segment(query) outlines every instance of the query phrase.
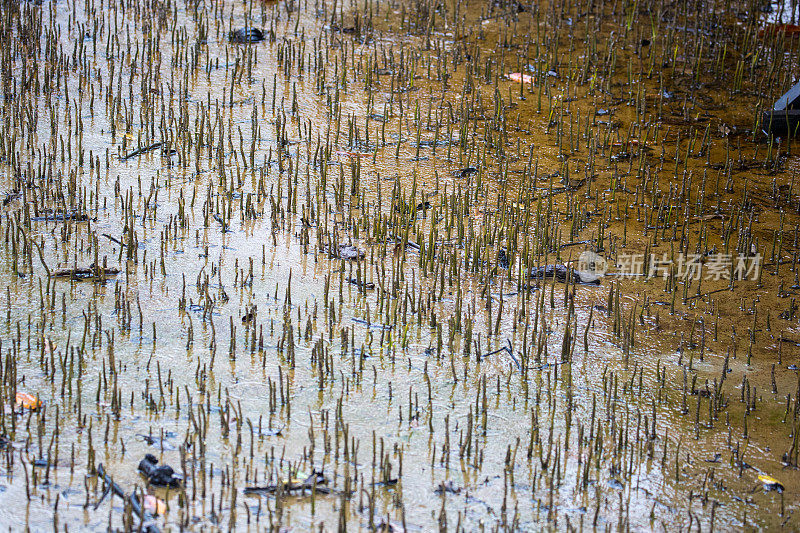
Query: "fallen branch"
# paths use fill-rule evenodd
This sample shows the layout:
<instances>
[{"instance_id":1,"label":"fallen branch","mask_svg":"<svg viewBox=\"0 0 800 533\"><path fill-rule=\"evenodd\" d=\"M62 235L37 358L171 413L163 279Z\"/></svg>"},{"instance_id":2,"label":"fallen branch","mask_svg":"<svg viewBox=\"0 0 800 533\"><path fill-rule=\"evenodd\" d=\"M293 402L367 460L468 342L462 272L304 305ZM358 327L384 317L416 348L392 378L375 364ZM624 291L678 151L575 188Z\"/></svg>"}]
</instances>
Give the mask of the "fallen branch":
<instances>
[{"instance_id":1,"label":"fallen branch","mask_svg":"<svg viewBox=\"0 0 800 533\"><path fill-rule=\"evenodd\" d=\"M51 277L56 278L67 278L77 280L87 279L91 278L98 279L104 278L107 276L113 276L119 274L120 270L112 267L104 268L102 267L98 268L93 264L88 267L77 267L57 270L51 274Z\"/></svg>"},{"instance_id":2,"label":"fallen branch","mask_svg":"<svg viewBox=\"0 0 800 533\"><path fill-rule=\"evenodd\" d=\"M730 287L723 287L725 288L716 289L705 293L693 295L688 297L687 296L687 300L692 300L698 298L703 298L706 296L716 293L724 291L730 290Z\"/></svg>"},{"instance_id":3,"label":"fallen branch","mask_svg":"<svg viewBox=\"0 0 800 533\"><path fill-rule=\"evenodd\" d=\"M117 484L105 471L103 464L98 464L97 474L102 478L106 485L107 489L96 506L97 507L109 491L123 499L129 501L134 512L141 519L141 530L147 533L160 533L160 529L156 525L152 523L153 519L151 515L143 509L136 494L127 495L120 485Z\"/></svg>"},{"instance_id":4,"label":"fallen branch","mask_svg":"<svg viewBox=\"0 0 800 533\"><path fill-rule=\"evenodd\" d=\"M126 247L126 244L125 244L118 239L106 233L103 233L102 236L103 236L122 247Z\"/></svg>"},{"instance_id":5,"label":"fallen branch","mask_svg":"<svg viewBox=\"0 0 800 533\"><path fill-rule=\"evenodd\" d=\"M122 160L127 160L136 156L141 155L162 146L163 142L157 142L148 146L141 147L125 156L122 157Z\"/></svg>"},{"instance_id":6,"label":"fallen branch","mask_svg":"<svg viewBox=\"0 0 800 533\"><path fill-rule=\"evenodd\" d=\"M498 349L480 356L479 359L481 360L504 351L508 353L516 365L519 371L522 372L522 368L520 363L514 354L510 340L507 340L508 346L504 346Z\"/></svg>"},{"instance_id":7,"label":"fallen branch","mask_svg":"<svg viewBox=\"0 0 800 533\"><path fill-rule=\"evenodd\" d=\"M263 486L258 486L246 487L243 494L274 494L280 489L285 492L301 491L302 494L306 491L315 491L321 494L330 494L335 493L333 489L327 487L327 478L321 473L315 472L303 481L292 480L282 481L278 484Z\"/></svg>"},{"instance_id":8,"label":"fallen branch","mask_svg":"<svg viewBox=\"0 0 800 533\"><path fill-rule=\"evenodd\" d=\"M593 240L589 239L591 240L576 241L565 243L560 245L558 249L563 249L569 247L584 244L589 244L593 243Z\"/></svg>"}]
</instances>

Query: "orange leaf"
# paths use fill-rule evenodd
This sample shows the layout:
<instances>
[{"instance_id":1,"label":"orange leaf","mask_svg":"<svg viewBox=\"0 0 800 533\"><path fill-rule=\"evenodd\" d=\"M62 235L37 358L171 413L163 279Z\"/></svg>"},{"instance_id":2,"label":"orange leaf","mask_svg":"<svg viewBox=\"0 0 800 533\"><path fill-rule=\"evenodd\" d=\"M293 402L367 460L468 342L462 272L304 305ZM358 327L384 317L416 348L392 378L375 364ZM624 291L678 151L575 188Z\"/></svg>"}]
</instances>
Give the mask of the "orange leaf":
<instances>
[{"instance_id":1,"label":"orange leaf","mask_svg":"<svg viewBox=\"0 0 800 533\"><path fill-rule=\"evenodd\" d=\"M41 400L40 400L35 396L31 394L22 392L16 392L16 401L17 405L28 409L35 410L39 408L42 404Z\"/></svg>"},{"instance_id":2,"label":"orange leaf","mask_svg":"<svg viewBox=\"0 0 800 533\"><path fill-rule=\"evenodd\" d=\"M518 83L529 83L529 84L533 83L534 79L532 76L526 74L518 73L511 73L507 75L508 79Z\"/></svg>"}]
</instances>

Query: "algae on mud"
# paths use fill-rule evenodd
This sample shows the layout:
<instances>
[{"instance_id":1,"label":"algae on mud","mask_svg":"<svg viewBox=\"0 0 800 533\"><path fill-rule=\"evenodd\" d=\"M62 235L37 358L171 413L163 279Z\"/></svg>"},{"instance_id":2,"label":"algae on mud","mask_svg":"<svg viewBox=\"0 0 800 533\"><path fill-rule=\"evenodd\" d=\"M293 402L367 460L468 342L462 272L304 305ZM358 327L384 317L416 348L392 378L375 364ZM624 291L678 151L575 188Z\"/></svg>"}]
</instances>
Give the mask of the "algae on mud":
<instances>
[{"instance_id":1,"label":"algae on mud","mask_svg":"<svg viewBox=\"0 0 800 533\"><path fill-rule=\"evenodd\" d=\"M0 525L16 529L138 529L141 518L124 499L104 497L106 473L159 514L150 525L165 530L294 528L407 530L797 528L798 402L797 266L800 163L793 140L762 136L759 114L795 81L799 41L788 32L762 31L776 19L753 2L638 2L400 1L351 3L100 0L46 1L0 3L0 177L3 193L0 277L7 288L4 324L0 324L2 467ZM586 249L612 265L599 286L576 284L575 276L531 278L531 272L568 271ZM150 487L136 467L146 454L173 466L184 482L173 488ZM763 260L741 280L712 264L721 257ZM642 256L642 272L623 271L628 259Z\"/></svg>"}]
</instances>

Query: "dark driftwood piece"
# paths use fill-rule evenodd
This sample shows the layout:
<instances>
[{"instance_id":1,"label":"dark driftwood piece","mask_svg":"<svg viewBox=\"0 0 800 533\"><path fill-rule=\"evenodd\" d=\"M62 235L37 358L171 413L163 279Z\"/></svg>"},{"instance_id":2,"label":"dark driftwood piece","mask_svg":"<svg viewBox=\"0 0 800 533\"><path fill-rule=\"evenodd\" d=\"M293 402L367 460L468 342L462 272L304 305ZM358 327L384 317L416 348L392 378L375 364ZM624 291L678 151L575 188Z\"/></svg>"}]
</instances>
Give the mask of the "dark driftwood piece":
<instances>
[{"instance_id":1,"label":"dark driftwood piece","mask_svg":"<svg viewBox=\"0 0 800 533\"><path fill-rule=\"evenodd\" d=\"M554 278L561 282L566 282L571 273L572 281L584 284L599 284L599 279L590 277L583 275L578 271L564 265L546 265L536 268L532 268L529 274L529 279L541 279Z\"/></svg>"},{"instance_id":2,"label":"dark driftwood piece","mask_svg":"<svg viewBox=\"0 0 800 533\"><path fill-rule=\"evenodd\" d=\"M290 493L298 491L302 492L315 490L318 494L330 494L334 491L327 486L327 478L319 472L315 472L309 476L303 482L289 481L282 481L278 484L263 486L257 486L247 487L243 490L245 494L273 494L279 491Z\"/></svg>"},{"instance_id":3,"label":"dark driftwood piece","mask_svg":"<svg viewBox=\"0 0 800 533\"><path fill-rule=\"evenodd\" d=\"M97 507L104 498L106 494L110 491L124 500L130 501L133 512L139 517L142 522L142 526L141 530L147 533L160 533L160 529L156 525L152 523L153 518L147 511L143 509L136 494L127 495L120 485L117 484L105 471L103 464L98 464L97 473L103 479L107 487L101 499L96 506Z\"/></svg>"},{"instance_id":4,"label":"dark driftwood piece","mask_svg":"<svg viewBox=\"0 0 800 533\"><path fill-rule=\"evenodd\" d=\"M98 268L93 264L88 267L77 267L57 270L51 274L53 278L67 278L76 280L80 280L92 278L99 279L100 277L113 276L119 274L120 270L112 267L104 268L102 267Z\"/></svg>"},{"instance_id":5,"label":"dark driftwood piece","mask_svg":"<svg viewBox=\"0 0 800 533\"><path fill-rule=\"evenodd\" d=\"M147 146L141 147L126 155L122 157L122 160L127 160L139 155L141 155L160 147L163 145L163 142L157 142Z\"/></svg>"},{"instance_id":6,"label":"dark driftwood piece","mask_svg":"<svg viewBox=\"0 0 800 533\"><path fill-rule=\"evenodd\" d=\"M46 210L39 216L34 216L29 220L36 222L44 221L47 222L59 222L74 221L81 222L86 221L90 218L85 213L71 212L59 212L50 210Z\"/></svg>"}]
</instances>

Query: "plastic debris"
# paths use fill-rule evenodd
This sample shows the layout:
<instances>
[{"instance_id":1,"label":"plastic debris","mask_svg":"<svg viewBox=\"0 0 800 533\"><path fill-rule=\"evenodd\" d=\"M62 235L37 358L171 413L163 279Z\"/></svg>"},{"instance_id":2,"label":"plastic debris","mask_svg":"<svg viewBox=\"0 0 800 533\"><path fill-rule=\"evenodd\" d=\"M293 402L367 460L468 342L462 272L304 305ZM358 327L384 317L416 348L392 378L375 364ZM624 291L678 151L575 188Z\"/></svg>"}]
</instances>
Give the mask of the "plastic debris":
<instances>
[{"instance_id":1,"label":"plastic debris","mask_svg":"<svg viewBox=\"0 0 800 533\"><path fill-rule=\"evenodd\" d=\"M776 479L768 475L764 474L760 474L757 479L763 484L766 491L772 491L774 490L780 492L784 491L784 486Z\"/></svg>"},{"instance_id":2,"label":"plastic debris","mask_svg":"<svg viewBox=\"0 0 800 533\"><path fill-rule=\"evenodd\" d=\"M765 133L770 133L774 135L784 135L793 136L797 134L800 123L800 83L797 83L775 102L772 110L763 112L761 119L761 124L764 129Z\"/></svg>"},{"instance_id":3,"label":"plastic debris","mask_svg":"<svg viewBox=\"0 0 800 533\"><path fill-rule=\"evenodd\" d=\"M526 83L530 84L534 82L533 76L525 74L519 73L511 73L507 75L507 78L514 82L521 83L525 84Z\"/></svg>"},{"instance_id":4,"label":"plastic debris","mask_svg":"<svg viewBox=\"0 0 800 533\"><path fill-rule=\"evenodd\" d=\"M157 515L163 515L166 511L166 503L162 500L152 495L145 495L143 499L143 505L144 509L152 514Z\"/></svg>"},{"instance_id":5,"label":"plastic debris","mask_svg":"<svg viewBox=\"0 0 800 533\"><path fill-rule=\"evenodd\" d=\"M176 487L181 485L182 479L179 475L175 474L173 468L168 465L158 465L158 459L151 454L147 454L140 462L137 469L147 478L149 484L157 486L163 486Z\"/></svg>"}]
</instances>

